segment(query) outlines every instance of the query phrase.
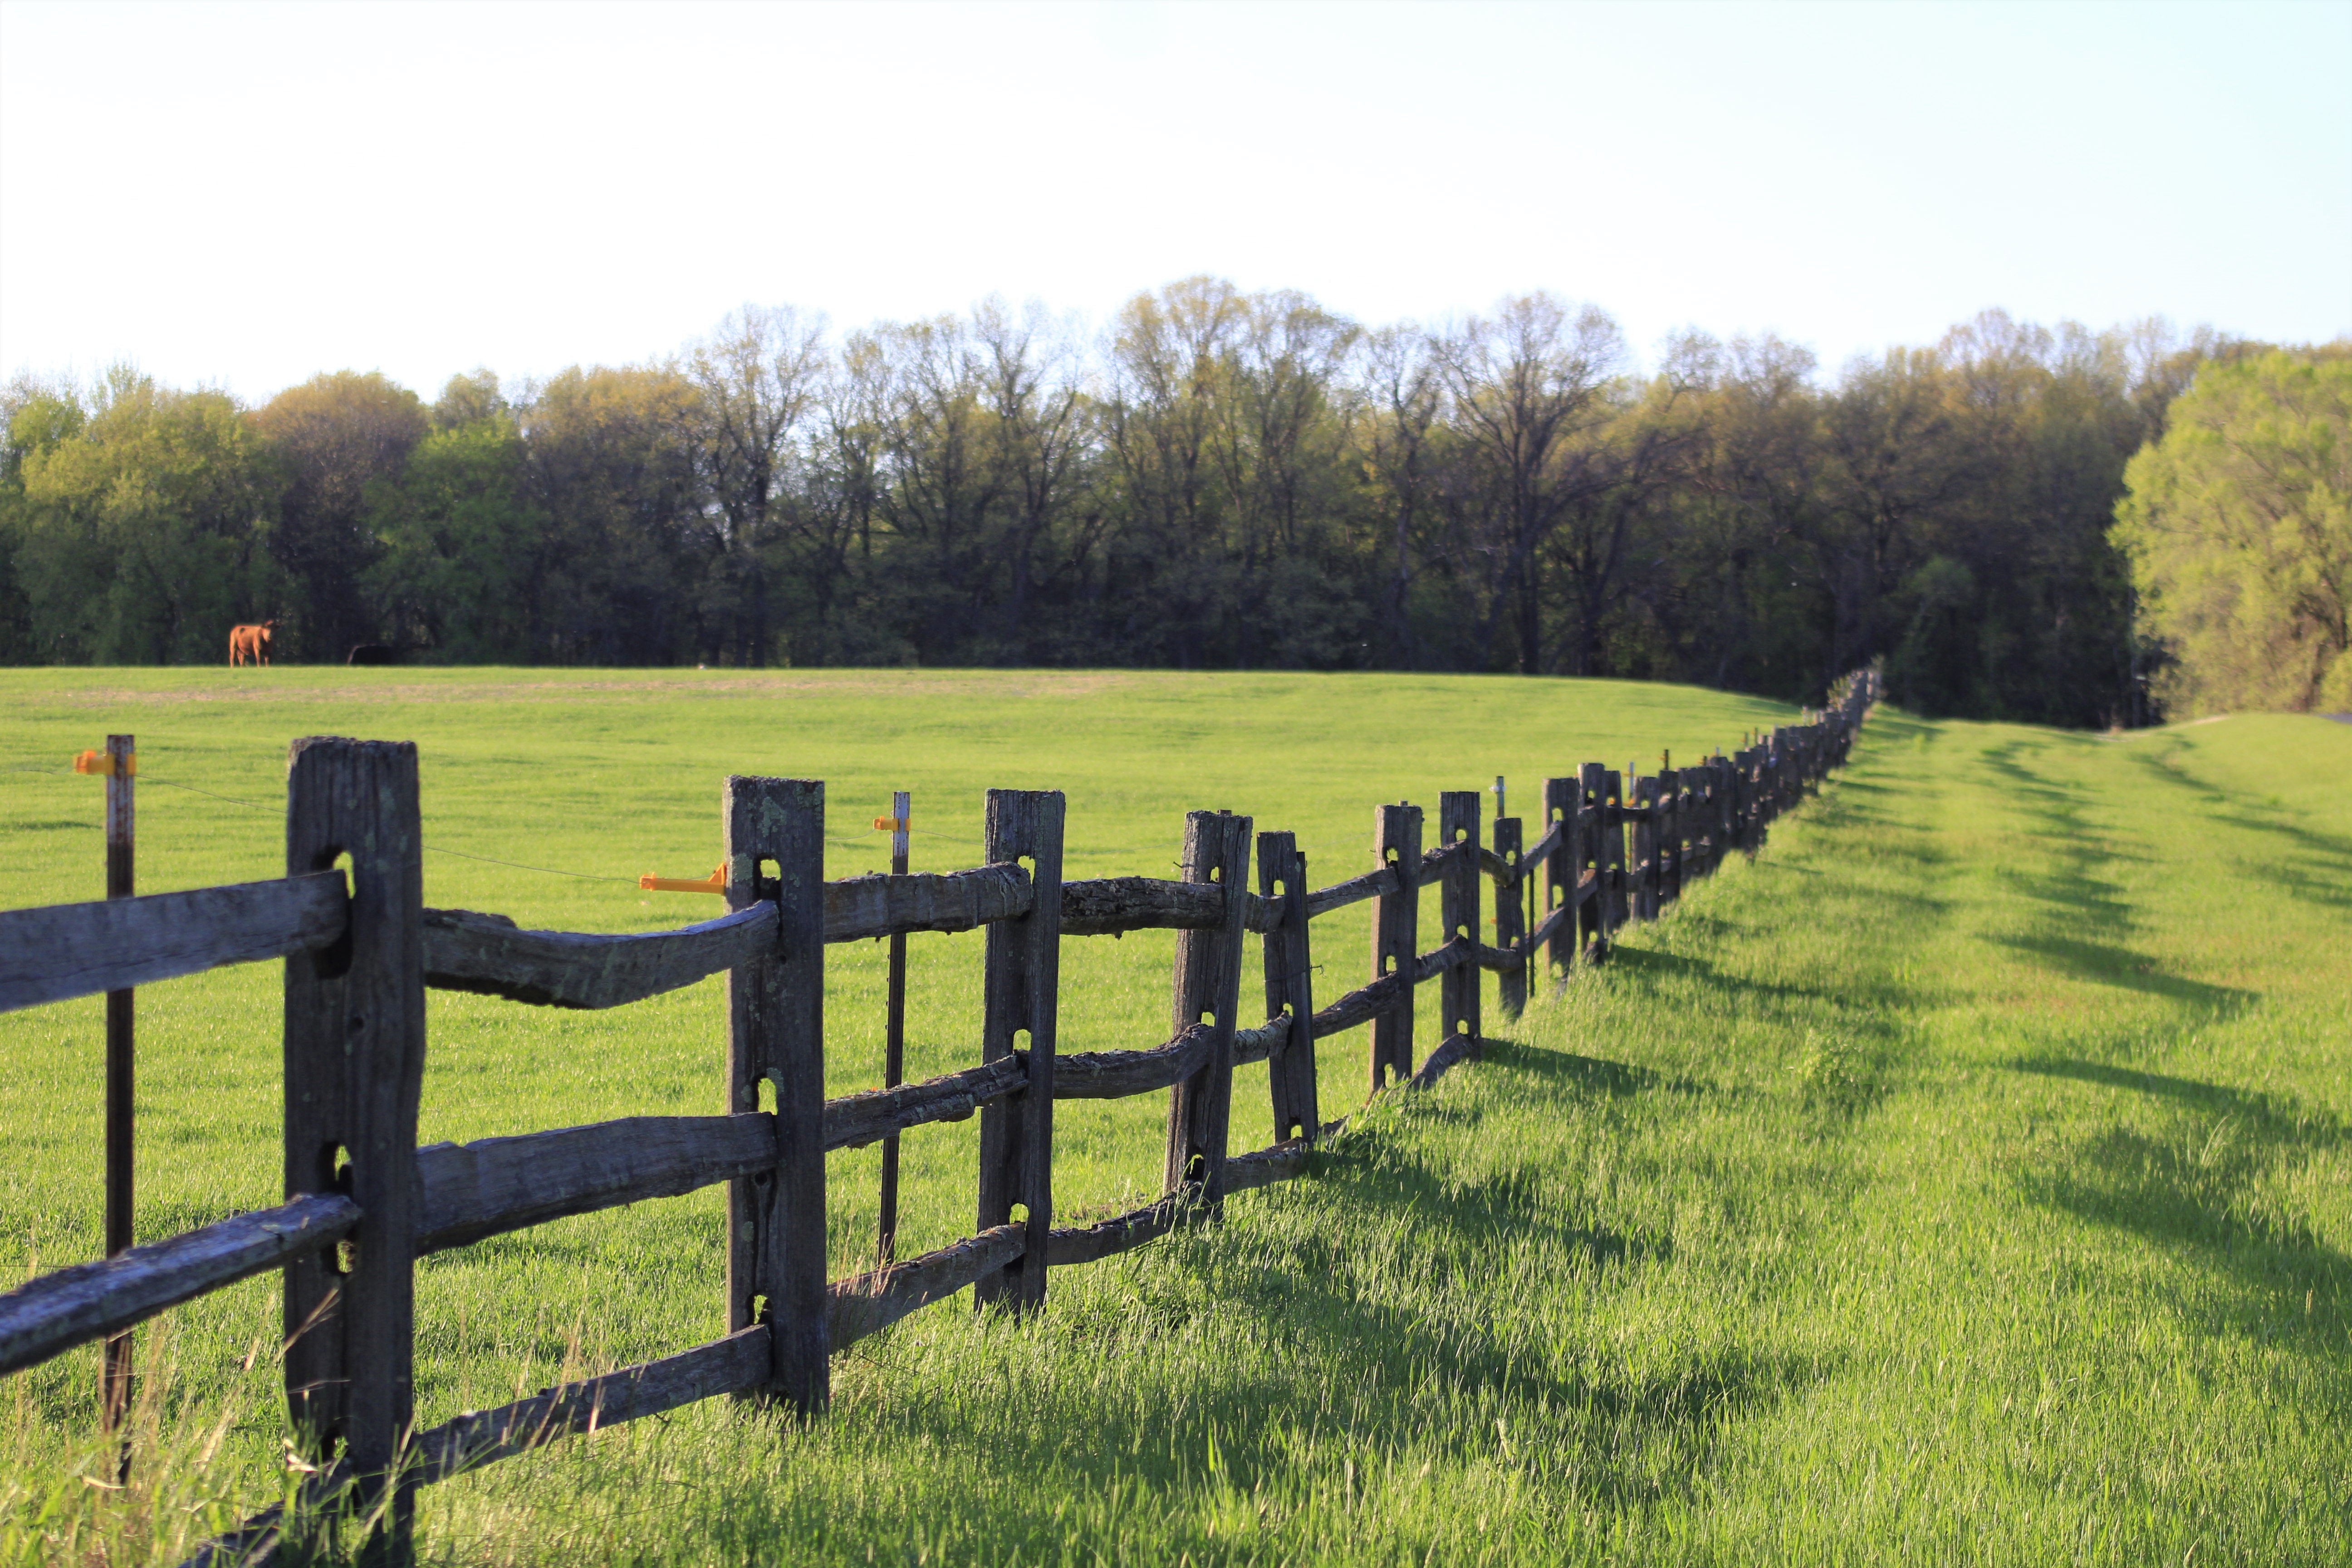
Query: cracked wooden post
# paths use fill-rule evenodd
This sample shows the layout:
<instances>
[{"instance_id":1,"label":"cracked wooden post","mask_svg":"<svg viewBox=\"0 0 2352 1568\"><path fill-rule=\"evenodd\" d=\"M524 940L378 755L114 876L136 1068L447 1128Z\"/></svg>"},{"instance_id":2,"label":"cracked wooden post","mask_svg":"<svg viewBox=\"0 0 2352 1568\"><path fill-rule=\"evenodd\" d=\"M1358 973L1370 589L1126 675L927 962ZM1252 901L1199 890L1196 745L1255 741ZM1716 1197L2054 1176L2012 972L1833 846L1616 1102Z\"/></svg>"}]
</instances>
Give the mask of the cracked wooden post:
<instances>
[{"instance_id":1,"label":"cracked wooden post","mask_svg":"<svg viewBox=\"0 0 2352 1568\"><path fill-rule=\"evenodd\" d=\"M1375 855L1381 865L1395 873L1399 890L1374 898L1371 925L1371 976L1375 981L1391 973L1412 973L1416 961L1422 810L1407 803L1375 807ZM1401 1084L1412 1078L1415 1002L1411 985L1395 1006L1371 1021L1370 1053L1370 1089L1376 1093L1387 1081Z\"/></svg>"},{"instance_id":2,"label":"cracked wooden post","mask_svg":"<svg viewBox=\"0 0 2352 1568\"><path fill-rule=\"evenodd\" d=\"M1311 1142L1319 1135L1320 1124L1312 1026L1312 969L1306 858L1293 833L1266 831L1256 836L1257 872L1261 897L1285 899L1281 921L1264 934L1263 953L1266 1017L1288 1016L1292 1021L1287 1037L1268 1058L1269 1086L1276 1142L1300 1136Z\"/></svg>"},{"instance_id":3,"label":"cracked wooden post","mask_svg":"<svg viewBox=\"0 0 2352 1568\"><path fill-rule=\"evenodd\" d=\"M284 1178L288 1197L342 1192L359 1205L362 1217L344 1246L307 1253L284 1269L285 1380L299 1444L321 1462L336 1450L358 1479L361 1509L383 1508L362 1555L390 1565L413 1560L414 1485L383 1490L413 1426L417 1123L425 1046L420 820L415 745L311 736L292 743L288 772L287 875L326 871L348 856L349 921L345 936L331 948L289 956L284 975Z\"/></svg>"},{"instance_id":4,"label":"cracked wooden post","mask_svg":"<svg viewBox=\"0 0 2352 1568\"><path fill-rule=\"evenodd\" d=\"M1187 815L1181 880L1220 884L1224 915L1217 928L1179 931L1174 967L1172 1021L1176 1032L1203 1023L1212 1028L1212 1045L1208 1061L1171 1090L1163 1187L1171 1194L1191 1189L1213 1211L1223 1201L1230 1116L1232 1071L1247 904L1252 819L1224 812L1196 811Z\"/></svg>"},{"instance_id":5,"label":"cracked wooden post","mask_svg":"<svg viewBox=\"0 0 2352 1568\"><path fill-rule=\"evenodd\" d=\"M987 927L982 1059L987 1063L1025 1048L1029 1072L1022 1093L991 1102L982 1109L978 1230L1014 1222L1016 1205L1024 1209L1024 1251L1021 1258L976 1282L975 1305L980 1310L999 1303L1015 1311L1043 1305L1046 1293L1048 1239L1052 1223L1053 1075L1056 1029L1065 798L1058 791L990 790L986 798L986 861L994 864L1027 858L1034 897L1030 912L1015 920L994 921Z\"/></svg>"},{"instance_id":6,"label":"cracked wooden post","mask_svg":"<svg viewBox=\"0 0 2352 1568\"><path fill-rule=\"evenodd\" d=\"M1480 860L1482 795L1479 791L1446 791L1440 795L1439 834L1442 846L1452 854L1442 875L1441 909L1445 944L1462 940L1475 945L1483 938L1480 889L1484 871ZM1467 1059L1476 1059L1480 1050L1482 969L1475 961L1454 964L1441 976L1442 1038L1460 1036L1469 1042Z\"/></svg>"},{"instance_id":7,"label":"cracked wooden post","mask_svg":"<svg viewBox=\"0 0 2352 1568\"><path fill-rule=\"evenodd\" d=\"M766 897L777 901L780 918L773 954L730 972L729 1053L730 1111L758 1111L762 1082L772 1085L778 1164L767 1173L730 1181L727 1326L730 1333L761 1322L771 1327L771 1381L765 1392L809 1415L828 1404L825 1185L822 1122L824 1096L824 786L821 781L730 775L721 788L728 908L738 911Z\"/></svg>"}]
</instances>

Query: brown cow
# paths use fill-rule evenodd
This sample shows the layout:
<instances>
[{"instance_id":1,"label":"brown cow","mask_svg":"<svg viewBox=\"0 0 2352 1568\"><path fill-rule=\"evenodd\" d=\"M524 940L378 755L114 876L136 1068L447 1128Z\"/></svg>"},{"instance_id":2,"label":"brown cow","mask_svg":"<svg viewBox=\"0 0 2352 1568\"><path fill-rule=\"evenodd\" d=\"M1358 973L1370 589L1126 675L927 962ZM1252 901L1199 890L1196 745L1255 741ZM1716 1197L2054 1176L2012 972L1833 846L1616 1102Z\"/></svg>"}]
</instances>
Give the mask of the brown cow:
<instances>
[{"instance_id":1,"label":"brown cow","mask_svg":"<svg viewBox=\"0 0 2352 1568\"><path fill-rule=\"evenodd\" d=\"M230 662L233 668L241 666L248 656L258 665L267 666L268 662L268 651L272 638L275 619L257 625L239 625L232 627L229 642Z\"/></svg>"}]
</instances>

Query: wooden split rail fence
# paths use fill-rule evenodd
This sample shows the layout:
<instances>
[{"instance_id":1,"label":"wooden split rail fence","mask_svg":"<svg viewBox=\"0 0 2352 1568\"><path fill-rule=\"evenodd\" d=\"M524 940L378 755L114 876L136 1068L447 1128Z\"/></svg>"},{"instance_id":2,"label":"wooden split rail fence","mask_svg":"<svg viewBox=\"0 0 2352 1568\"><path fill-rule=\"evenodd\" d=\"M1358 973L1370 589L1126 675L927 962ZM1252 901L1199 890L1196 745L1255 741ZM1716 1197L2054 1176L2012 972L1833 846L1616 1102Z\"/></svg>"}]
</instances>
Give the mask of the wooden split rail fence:
<instances>
[{"instance_id":1,"label":"wooden split rail fence","mask_svg":"<svg viewBox=\"0 0 2352 1568\"><path fill-rule=\"evenodd\" d=\"M1515 1016L1540 962L1557 974L1604 957L1622 925L1648 919L1733 850L1755 850L1767 826L1844 756L1876 690L1867 671L1843 681L1826 709L1732 755L1632 781L1597 763L1545 783L1539 835L1504 816L1482 843L1480 791L1442 794L1431 846L1417 805L1376 808L1373 870L1314 890L1295 837L1220 811L1187 816L1181 879L1063 879L1064 801L1059 792L989 791L984 865L965 871L824 879L822 782L730 776L721 794L728 914L677 931L612 937L520 930L501 916L424 908L415 747L315 736L291 745L285 879L0 914L0 1011L128 988L230 963L284 958L284 1204L36 1279L0 1299L0 1373L17 1371L264 1269L282 1269L285 1383L294 1421L323 1463L309 1491L369 1513L376 1552L408 1557L415 1489L573 1431L606 1426L722 1394L754 1394L814 1413L828 1402L828 1356L924 1306L973 1286L980 1305L1023 1310L1045 1301L1049 1269L1097 1260L1216 1214L1228 1194L1297 1176L1322 1134L1313 1042L1370 1024L1369 1088L1426 1083L1480 1051L1480 969L1498 972L1500 1006ZM709 1343L419 1431L414 1423L414 1268L418 1257L551 1220L727 1183L726 1335ZM575 1009L621 1006L726 971L730 979L727 1114L634 1118L459 1145L416 1146L427 986ZM985 927L983 1021L976 1066L929 1080L828 1100L824 1096L824 944ZM826 1278L825 1155L977 1112L981 1120L976 1229L955 1244L844 1280ZM1149 1050L1056 1052L1057 958L1064 938L1175 928L1172 1037ZM1171 1096L1161 1198L1092 1226L1054 1226L1054 1105L1163 1090ZM1312 994L1314 917L1372 900L1371 978L1318 1009ZM1237 1155L1226 1148L1234 1068L1266 1060L1277 1142ZM241 1562L275 1542L274 1510L198 1556ZM1416 990L1437 980L1442 1044L1414 1063ZM1246 936L1262 938L1264 1021L1242 1026ZM1419 894L1440 888L1441 940L1423 950ZM1485 881L1495 884L1495 943L1480 941Z\"/></svg>"}]
</instances>

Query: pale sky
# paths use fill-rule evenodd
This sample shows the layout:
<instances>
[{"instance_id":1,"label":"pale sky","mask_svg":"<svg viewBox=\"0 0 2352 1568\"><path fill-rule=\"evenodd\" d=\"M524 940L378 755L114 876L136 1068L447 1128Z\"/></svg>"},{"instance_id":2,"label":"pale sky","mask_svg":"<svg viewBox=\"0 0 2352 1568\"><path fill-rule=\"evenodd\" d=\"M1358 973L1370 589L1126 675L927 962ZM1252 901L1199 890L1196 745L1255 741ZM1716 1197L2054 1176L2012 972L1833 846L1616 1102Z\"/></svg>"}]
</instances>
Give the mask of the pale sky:
<instances>
[{"instance_id":1,"label":"pale sky","mask_svg":"<svg viewBox=\"0 0 2352 1568\"><path fill-rule=\"evenodd\" d=\"M1925 342L1981 308L2101 326L2152 315L2287 342L2352 334L2352 0L2280 5L1019 5L6 4L0 4L0 373L90 374L121 358L175 384L215 384L254 401L324 369L379 369L432 396L449 374L485 364L510 379L666 355L746 300L824 311L838 328L961 310L992 291L1103 321L1134 292L1202 271L1251 289L1295 287L1361 321L1438 320L1535 288L1602 306L1641 347L1678 328L1781 333L1835 363L1894 342Z\"/></svg>"}]
</instances>

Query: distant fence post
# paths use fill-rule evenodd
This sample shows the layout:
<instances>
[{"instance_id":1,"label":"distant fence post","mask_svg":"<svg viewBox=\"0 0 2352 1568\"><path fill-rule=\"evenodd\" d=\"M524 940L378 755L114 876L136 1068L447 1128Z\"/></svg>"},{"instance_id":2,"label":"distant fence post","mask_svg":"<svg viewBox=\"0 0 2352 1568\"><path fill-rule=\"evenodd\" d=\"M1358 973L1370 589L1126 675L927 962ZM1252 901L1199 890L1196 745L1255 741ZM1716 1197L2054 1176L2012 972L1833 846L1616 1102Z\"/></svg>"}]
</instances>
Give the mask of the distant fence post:
<instances>
[{"instance_id":1,"label":"distant fence post","mask_svg":"<svg viewBox=\"0 0 2352 1568\"><path fill-rule=\"evenodd\" d=\"M1461 940L1475 946L1484 935L1480 910L1480 884L1484 874L1480 858L1482 791L1446 791L1440 794L1439 835L1442 847L1450 854L1442 874L1441 906L1445 944ZM1441 978L1441 1041L1457 1035L1467 1039L1470 1060L1479 1054L1482 971L1474 955L1446 970Z\"/></svg>"},{"instance_id":2,"label":"distant fence post","mask_svg":"<svg viewBox=\"0 0 2352 1568\"><path fill-rule=\"evenodd\" d=\"M1247 903L1252 819L1224 812L1196 811L1187 815L1181 880L1221 885L1223 920L1216 928L1179 931L1174 967L1173 1024L1177 1031L1205 1022L1213 1033L1210 1059L1171 1090L1164 1189L1172 1194L1191 1187L1213 1210L1223 1202L1230 1115L1232 1070Z\"/></svg>"},{"instance_id":3,"label":"distant fence post","mask_svg":"<svg viewBox=\"0 0 2352 1568\"><path fill-rule=\"evenodd\" d=\"M1416 962L1422 815L1420 807L1403 803L1375 807L1375 854L1381 865L1394 873L1399 890L1374 899L1371 931L1371 977L1375 980L1397 972L1408 977L1403 995L1392 1008L1373 1019L1370 1029L1370 1089L1376 1092L1389 1080L1402 1084L1412 1077L1415 1000L1410 980Z\"/></svg>"},{"instance_id":4,"label":"distant fence post","mask_svg":"<svg viewBox=\"0 0 2352 1568\"><path fill-rule=\"evenodd\" d=\"M761 1081L773 1085L777 1164L772 1173L732 1180L729 1191L728 1328L732 1332L762 1321L771 1327L771 1394L809 1415L828 1404L825 1188L823 1136L824 784L819 781L733 775L722 786L728 907L742 910L766 896L778 901L780 920L774 955L730 971L729 1072L731 1112L758 1111ZM769 860L776 867L772 881L761 874Z\"/></svg>"},{"instance_id":5,"label":"distant fence post","mask_svg":"<svg viewBox=\"0 0 2352 1568\"><path fill-rule=\"evenodd\" d=\"M406 1563L413 1555L414 1486L397 1486L387 1500L382 1490L414 1422L414 1289L417 1121L425 1050L421 850L416 753L414 745L310 736L292 743L288 771L287 874L294 877L328 869L348 856L350 900L346 935L334 947L287 958L284 984L284 1173L288 1197L342 1192L362 1211L347 1247L310 1251L285 1268L285 1376L293 1418L321 1461L336 1446L358 1479L362 1508L388 1501L370 1551L378 1562Z\"/></svg>"},{"instance_id":6,"label":"distant fence post","mask_svg":"<svg viewBox=\"0 0 2352 1568\"><path fill-rule=\"evenodd\" d=\"M1263 935L1263 952L1265 1014L1269 1019L1288 1016L1291 1021L1286 1039L1271 1052L1268 1071L1276 1141L1302 1136L1311 1142L1319 1135L1320 1122L1312 1023L1312 970L1307 858L1290 831L1268 831L1256 836L1257 874L1261 897L1284 899L1281 921Z\"/></svg>"},{"instance_id":7,"label":"distant fence post","mask_svg":"<svg viewBox=\"0 0 2352 1568\"><path fill-rule=\"evenodd\" d=\"M1661 825L1656 841L1658 860L1658 900L1661 910L1665 903L1679 900L1683 890L1685 858L1686 818L1683 791L1686 770L1662 769L1657 780L1657 801Z\"/></svg>"},{"instance_id":8,"label":"distant fence post","mask_svg":"<svg viewBox=\"0 0 2352 1568\"><path fill-rule=\"evenodd\" d=\"M1633 805L1638 814L1633 825L1633 919L1637 921L1654 921L1658 916L1658 892L1659 794L1656 775L1637 776L1633 783Z\"/></svg>"},{"instance_id":9,"label":"distant fence post","mask_svg":"<svg viewBox=\"0 0 2352 1568\"><path fill-rule=\"evenodd\" d=\"M1730 851L1735 837L1734 809L1736 769L1730 759L1718 755L1712 765L1710 826L1711 845L1710 873L1720 868Z\"/></svg>"},{"instance_id":10,"label":"distant fence post","mask_svg":"<svg viewBox=\"0 0 2352 1568\"><path fill-rule=\"evenodd\" d=\"M1055 1047L1065 798L1061 792L991 790L986 796L986 861L993 865L1027 858L1034 897L1029 914L987 926L982 1058L999 1060L1020 1047L1015 1036L1026 1032L1027 1082L1021 1095L992 1101L982 1109L978 1229L984 1230L1013 1222L1015 1205L1024 1207L1024 1251L1019 1259L975 1283L975 1303L981 1310L1000 1302L1015 1311L1045 1303L1052 1215L1053 1072Z\"/></svg>"},{"instance_id":11,"label":"distant fence post","mask_svg":"<svg viewBox=\"0 0 2352 1568\"><path fill-rule=\"evenodd\" d=\"M1582 794L1579 778L1557 777L1545 779L1543 795L1546 833L1557 823L1561 834L1553 851L1547 857L1544 871L1546 912L1577 898L1588 851ZM1547 945L1549 968L1555 976L1570 972L1580 947L1579 931L1585 922L1585 911L1580 910L1556 925Z\"/></svg>"},{"instance_id":12,"label":"distant fence post","mask_svg":"<svg viewBox=\"0 0 2352 1568\"><path fill-rule=\"evenodd\" d=\"M1602 783L1599 812L1602 831L1601 887L1597 895L1606 902L1604 940L1613 942L1615 935L1627 923L1632 909L1626 861L1626 824L1623 815L1623 787L1621 774L1604 768L1601 775Z\"/></svg>"},{"instance_id":13,"label":"distant fence post","mask_svg":"<svg viewBox=\"0 0 2352 1568\"><path fill-rule=\"evenodd\" d=\"M1499 816L1493 823L1493 847L1508 879L1498 879L1496 895L1496 946L1507 952L1525 937L1527 927L1525 917L1527 893L1534 885L1534 867L1522 863L1523 831L1520 818ZM1529 973L1538 958L1530 952L1517 964L1507 966L1497 973L1498 1010L1503 1018L1514 1021L1523 1014L1529 989Z\"/></svg>"}]
</instances>

